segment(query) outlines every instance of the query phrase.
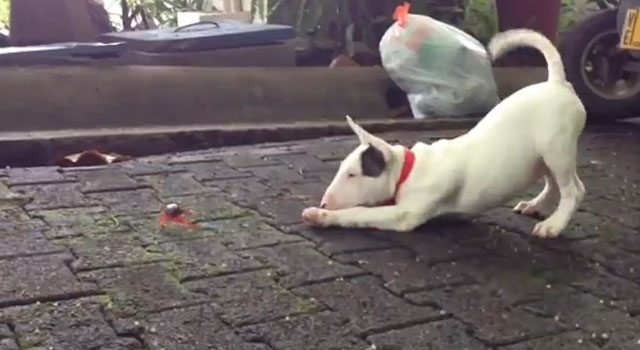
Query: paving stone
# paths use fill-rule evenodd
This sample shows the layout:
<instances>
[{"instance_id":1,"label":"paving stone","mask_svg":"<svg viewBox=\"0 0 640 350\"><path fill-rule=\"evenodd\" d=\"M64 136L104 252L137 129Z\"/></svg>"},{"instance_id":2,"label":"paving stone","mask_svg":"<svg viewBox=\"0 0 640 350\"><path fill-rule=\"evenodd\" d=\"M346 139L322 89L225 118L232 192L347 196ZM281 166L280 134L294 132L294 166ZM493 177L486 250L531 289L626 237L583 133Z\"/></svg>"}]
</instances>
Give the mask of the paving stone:
<instances>
[{"instance_id":1,"label":"paving stone","mask_svg":"<svg viewBox=\"0 0 640 350\"><path fill-rule=\"evenodd\" d=\"M304 183L293 184L287 187L292 194L306 203L311 202L311 203L315 202L319 204L324 193L326 189L326 185L315 182L302 182Z\"/></svg>"},{"instance_id":2,"label":"paving stone","mask_svg":"<svg viewBox=\"0 0 640 350\"><path fill-rule=\"evenodd\" d=\"M141 187L141 185L122 171L116 168L110 168L94 171L82 171L75 173L82 186L81 189L84 193L99 192L122 190L134 190Z\"/></svg>"},{"instance_id":3,"label":"paving stone","mask_svg":"<svg viewBox=\"0 0 640 350\"><path fill-rule=\"evenodd\" d=\"M405 249L391 249L358 253L338 255L334 258L342 262L359 265L365 270L380 277L385 281L384 286L394 292L400 294L427 289L432 289L476 282L473 276L464 272L464 269L454 269L448 264L440 264L432 266L422 262Z\"/></svg>"},{"instance_id":4,"label":"paving stone","mask_svg":"<svg viewBox=\"0 0 640 350\"><path fill-rule=\"evenodd\" d=\"M252 350L268 350L267 346L246 342L217 318L215 310L210 305L200 305L186 308L165 311L147 316L140 324L146 329L142 336L148 349L153 350L204 350L217 349Z\"/></svg>"},{"instance_id":5,"label":"paving stone","mask_svg":"<svg viewBox=\"0 0 640 350\"><path fill-rule=\"evenodd\" d=\"M0 323L0 339L13 337L14 334L13 333L7 324L4 324Z\"/></svg>"},{"instance_id":6,"label":"paving stone","mask_svg":"<svg viewBox=\"0 0 640 350\"><path fill-rule=\"evenodd\" d=\"M360 277L358 278L311 285L293 289L294 293L314 298L327 305L349 319L352 326L364 333L392 328L392 327L413 322L424 322L434 320L442 316L439 310L425 306L417 306L409 304L381 288L378 280L371 277Z\"/></svg>"},{"instance_id":7,"label":"paving stone","mask_svg":"<svg viewBox=\"0 0 640 350\"><path fill-rule=\"evenodd\" d=\"M66 254L47 255L19 258L0 262L0 307L44 300L66 299L75 296L91 294L96 292L95 286L89 283L79 283L66 265L65 261L71 261L72 257Z\"/></svg>"},{"instance_id":8,"label":"paving stone","mask_svg":"<svg viewBox=\"0 0 640 350\"><path fill-rule=\"evenodd\" d=\"M33 201L33 198L28 195L21 193L15 192L9 189L4 183L0 177L0 208L22 207L27 204Z\"/></svg>"},{"instance_id":9,"label":"paving stone","mask_svg":"<svg viewBox=\"0 0 640 350\"><path fill-rule=\"evenodd\" d=\"M532 231L537 221L536 219L526 216L514 214L510 204L508 208L497 208L483 214L477 221L479 224L483 224L489 227L496 226L500 229L515 232L525 236L529 235ZM529 196L525 196L524 198L529 198ZM490 234L493 231L489 230ZM478 228L480 231L482 228ZM520 200L519 198L516 202Z\"/></svg>"},{"instance_id":10,"label":"paving stone","mask_svg":"<svg viewBox=\"0 0 640 350\"><path fill-rule=\"evenodd\" d=\"M234 326L240 326L265 322L294 315L316 312L322 308L314 299L299 297L293 294L275 282L271 271L255 271L218 277L190 282L183 284L190 290L207 296L214 304L222 320Z\"/></svg>"},{"instance_id":11,"label":"paving stone","mask_svg":"<svg viewBox=\"0 0 640 350\"><path fill-rule=\"evenodd\" d=\"M397 246L397 244L381 239L371 232L364 230L347 230L336 228L317 228L306 225L280 225L284 232L300 235L316 243L319 250L328 255L356 252L389 248Z\"/></svg>"},{"instance_id":12,"label":"paving stone","mask_svg":"<svg viewBox=\"0 0 640 350\"><path fill-rule=\"evenodd\" d=\"M340 160L330 160L328 161L323 161L323 167L315 167L311 170L307 170L302 172L303 178L311 180L320 181L326 188L335 175L340 166L341 162Z\"/></svg>"},{"instance_id":13,"label":"paving stone","mask_svg":"<svg viewBox=\"0 0 640 350\"><path fill-rule=\"evenodd\" d=\"M0 339L0 350L20 350L19 346L15 341L14 339L6 338L4 339Z\"/></svg>"},{"instance_id":14,"label":"paving stone","mask_svg":"<svg viewBox=\"0 0 640 350\"><path fill-rule=\"evenodd\" d=\"M603 230L603 234L599 238L603 241L615 246L620 249L640 256L640 228L634 230L632 229L620 229L608 231Z\"/></svg>"},{"instance_id":15,"label":"paving stone","mask_svg":"<svg viewBox=\"0 0 640 350\"><path fill-rule=\"evenodd\" d=\"M22 221L10 221L12 220L2 221L0 219L0 232L4 232L7 234L19 234L26 231L32 231L44 233L50 230L49 226L41 220L37 219Z\"/></svg>"},{"instance_id":16,"label":"paving stone","mask_svg":"<svg viewBox=\"0 0 640 350\"><path fill-rule=\"evenodd\" d=\"M164 199L164 203L177 203L184 209L193 211L193 220L208 222L218 220L236 218L250 215L251 211L233 204L226 195L220 194L214 194L204 193L177 197L169 197Z\"/></svg>"},{"instance_id":17,"label":"paving stone","mask_svg":"<svg viewBox=\"0 0 640 350\"><path fill-rule=\"evenodd\" d=\"M302 222L301 216L302 210L309 206L309 205L297 198L287 198L287 195L279 195L276 197L269 197L259 198L247 205L259 212L263 216L271 218L274 223L288 225Z\"/></svg>"},{"instance_id":18,"label":"paving stone","mask_svg":"<svg viewBox=\"0 0 640 350\"><path fill-rule=\"evenodd\" d=\"M223 220L209 222L206 227L215 232L215 240L232 249L247 249L284 243L302 241L301 237L294 235L286 234L263 222L259 217L253 216L249 216L241 219Z\"/></svg>"},{"instance_id":19,"label":"paving stone","mask_svg":"<svg viewBox=\"0 0 640 350\"><path fill-rule=\"evenodd\" d=\"M23 208L15 206L4 206L0 205L0 232L4 232L8 234L18 234L24 231L32 230L41 232L49 228L43 221L37 218L31 218Z\"/></svg>"},{"instance_id":20,"label":"paving stone","mask_svg":"<svg viewBox=\"0 0 640 350\"><path fill-rule=\"evenodd\" d=\"M364 273L360 269L334 261L316 251L313 246L307 243L300 243L296 244L286 244L244 251L241 254L269 265L275 268L279 277L279 282L285 286L289 287L306 283L332 280L341 277L355 276Z\"/></svg>"},{"instance_id":21,"label":"paving stone","mask_svg":"<svg viewBox=\"0 0 640 350\"><path fill-rule=\"evenodd\" d=\"M519 307L527 312L552 319L556 318L561 322L584 330L590 334L594 333L599 336L603 333L608 333L610 340L619 335L626 337L629 330L640 329L640 320L632 317L629 314L616 309L609 304L609 301L594 296L579 292L573 292L556 295L552 297L542 297L536 300L523 304Z\"/></svg>"},{"instance_id":22,"label":"paving stone","mask_svg":"<svg viewBox=\"0 0 640 350\"><path fill-rule=\"evenodd\" d=\"M366 339L377 347L375 349L419 349L442 350L481 350L490 349L477 340L466 334L468 330L464 325L457 321L453 320L444 320L400 329L395 329L385 333L370 336Z\"/></svg>"},{"instance_id":23,"label":"paving stone","mask_svg":"<svg viewBox=\"0 0 640 350\"><path fill-rule=\"evenodd\" d=\"M129 161L115 164L110 166L115 168L120 169L130 176L135 176L154 175L170 173L184 171L181 167L177 166L171 166L163 162L154 162L150 160L141 160L139 161Z\"/></svg>"},{"instance_id":24,"label":"paving stone","mask_svg":"<svg viewBox=\"0 0 640 350\"><path fill-rule=\"evenodd\" d=\"M311 172L324 171L328 168L327 164L316 157L308 154L290 154L286 155L273 156L271 159L277 160L279 163L283 164L296 171L303 174Z\"/></svg>"},{"instance_id":25,"label":"paving stone","mask_svg":"<svg viewBox=\"0 0 640 350\"><path fill-rule=\"evenodd\" d=\"M272 142L244 147L243 148L252 150L252 152L259 154L266 155L270 157L296 154L300 153L304 153L307 148L319 141L313 140L305 140L305 142L299 142L295 141L287 142Z\"/></svg>"},{"instance_id":26,"label":"paving stone","mask_svg":"<svg viewBox=\"0 0 640 350\"><path fill-rule=\"evenodd\" d=\"M481 241L493 239L494 232L491 230L491 226L496 226L493 223L489 224L482 222L485 216L478 216L474 218L463 216L449 215L436 218L417 228L415 231L418 235L439 236L446 241L451 241L461 246L479 249L475 247L476 242Z\"/></svg>"},{"instance_id":27,"label":"paving stone","mask_svg":"<svg viewBox=\"0 0 640 350\"><path fill-rule=\"evenodd\" d=\"M616 221L606 217L594 215L586 212L578 211L575 214L570 225L567 229L567 234L563 234L562 237L567 238L574 237L579 235L582 237L599 237L611 242L615 242L625 238L632 238L623 236L633 230L626 228ZM640 238L635 237L635 239L621 243L623 244L628 243L635 247L635 243L640 243Z\"/></svg>"},{"instance_id":28,"label":"paving stone","mask_svg":"<svg viewBox=\"0 0 640 350\"><path fill-rule=\"evenodd\" d=\"M620 205L619 201L599 199L598 201L581 203L580 209L586 211L595 215L607 217L613 219L630 228L636 228L640 227L640 211L635 208Z\"/></svg>"},{"instance_id":29,"label":"paving stone","mask_svg":"<svg viewBox=\"0 0 640 350\"><path fill-rule=\"evenodd\" d=\"M582 291L604 299L609 305L632 311L640 312L640 285L624 279L617 277L605 272L601 269L597 270L594 269L593 273L586 275L579 275L580 279L570 280L571 285Z\"/></svg>"},{"instance_id":30,"label":"paving stone","mask_svg":"<svg viewBox=\"0 0 640 350\"><path fill-rule=\"evenodd\" d=\"M78 274L80 280L93 281L109 296L111 304L108 310L114 317L125 318L141 314L189 305L202 301L202 297L185 289L172 274L170 265L153 264L132 267L98 270Z\"/></svg>"},{"instance_id":31,"label":"paving stone","mask_svg":"<svg viewBox=\"0 0 640 350\"><path fill-rule=\"evenodd\" d=\"M50 239L64 238L97 232L116 232L128 228L124 226L120 226L119 223L110 218L106 208L99 206L94 207L70 208L63 209L31 211L31 216L44 220L47 224L51 226L51 230L46 230L45 235Z\"/></svg>"},{"instance_id":32,"label":"paving stone","mask_svg":"<svg viewBox=\"0 0 640 350\"><path fill-rule=\"evenodd\" d=\"M81 237L75 237L57 240L56 244L69 248L73 253L76 258L71 265L74 271L82 271L113 267L120 267L138 264L165 261L170 259L166 256L150 251L141 246L142 242L132 231L124 231L105 234L94 234Z\"/></svg>"},{"instance_id":33,"label":"paving stone","mask_svg":"<svg viewBox=\"0 0 640 350\"><path fill-rule=\"evenodd\" d=\"M235 169L223 163L215 162L209 162L205 163L201 163L185 164L181 167L189 172L194 174L194 178L198 181L209 181L242 178L250 177L253 175L248 172Z\"/></svg>"},{"instance_id":34,"label":"paving stone","mask_svg":"<svg viewBox=\"0 0 640 350\"><path fill-rule=\"evenodd\" d=\"M570 247L571 251L580 255L586 259L597 262L603 266L607 267L609 270L617 275L633 281L640 281L640 256L619 249L600 240L585 242L578 242Z\"/></svg>"},{"instance_id":35,"label":"paving stone","mask_svg":"<svg viewBox=\"0 0 640 350\"><path fill-rule=\"evenodd\" d=\"M206 238L186 240L163 243L157 246L159 253L169 257L176 266L176 272L180 280L215 276L257 269L263 267L263 264L246 256L242 256L237 254L226 247L219 242L215 241L215 237L210 237Z\"/></svg>"},{"instance_id":36,"label":"paving stone","mask_svg":"<svg viewBox=\"0 0 640 350\"><path fill-rule=\"evenodd\" d=\"M0 260L5 260L11 258L25 256L58 253L64 252L64 249L56 246L46 240L42 233L32 230L23 230L25 231L13 232L0 232Z\"/></svg>"},{"instance_id":37,"label":"paving stone","mask_svg":"<svg viewBox=\"0 0 640 350\"><path fill-rule=\"evenodd\" d=\"M368 348L367 344L356 337L353 330L349 328L348 319L344 318L337 314L329 312L323 312L313 315L303 315L252 326L241 328L240 333L247 340L262 340L279 350L296 350L303 349L326 350L362 350Z\"/></svg>"},{"instance_id":38,"label":"paving stone","mask_svg":"<svg viewBox=\"0 0 640 350\"><path fill-rule=\"evenodd\" d=\"M188 152L172 155L168 157L167 163L171 165L175 165L206 162L221 162L221 156L216 153L212 153L212 152L208 150L206 151L202 151Z\"/></svg>"},{"instance_id":39,"label":"paving stone","mask_svg":"<svg viewBox=\"0 0 640 350\"><path fill-rule=\"evenodd\" d=\"M198 228L188 228L171 223L166 227L161 227L159 223L159 215L144 217L120 217L119 220L125 225L131 226L134 231L132 234L137 242L144 246L153 245L165 242L212 237L216 235L216 231L208 227L210 225L204 223Z\"/></svg>"},{"instance_id":40,"label":"paving stone","mask_svg":"<svg viewBox=\"0 0 640 350\"><path fill-rule=\"evenodd\" d=\"M491 223L483 224L479 222L458 223L446 230L443 236L454 241L459 244L469 248L480 249L492 254L508 259L517 264L520 268L531 272L548 270L557 272L562 271L567 274L575 274L584 269L584 261L570 254L558 254L553 247L558 246L563 247L567 245L567 241L574 241L561 238L553 240L542 241L527 234L518 234Z\"/></svg>"},{"instance_id":41,"label":"paving stone","mask_svg":"<svg viewBox=\"0 0 640 350\"><path fill-rule=\"evenodd\" d=\"M251 153L246 151L242 152L237 152L234 154L228 154L224 156L224 162L228 165L234 168L245 168L266 166L279 164L279 162L275 160L270 159L268 152L264 152L268 154L261 154L255 151Z\"/></svg>"},{"instance_id":42,"label":"paving stone","mask_svg":"<svg viewBox=\"0 0 640 350\"><path fill-rule=\"evenodd\" d=\"M432 265L441 262L453 261L482 256L487 254L483 250L475 248L461 246L432 234L420 232L421 233L401 233L390 236L391 240L410 250L415 254L417 259L429 265Z\"/></svg>"},{"instance_id":43,"label":"paving stone","mask_svg":"<svg viewBox=\"0 0 640 350\"><path fill-rule=\"evenodd\" d=\"M13 207L0 207L0 222L14 221L21 222L29 221L30 219L29 215L21 208L12 206Z\"/></svg>"},{"instance_id":44,"label":"paving stone","mask_svg":"<svg viewBox=\"0 0 640 350\"><path fill-rule=\"evenodd\" d=\"M109 213L112 215L126 215L150 213L155 212L159 212L163 207L153 190L143 189L138 190L128 191L118 191L90 194L87 195L87 197L109 208Z\"/></svg>"},{"instance_id":45,"label":"paving stone","mask_svg":"<svg viewBox=\"0 0 640 350\"><path fill-rule=\"evenodd\" d=\"M626 180L625 176L620 174L616 169L618 160L606 161L598 165L603 175L598 178L587 178L586 183L588 186L588 192L590 196L590 200L597 200L601 199L610 200L615 200L623 204L631 203L634 200L638 200L638 196L636 184L632 181ZM604 166L609 167L608 171L602 167ZM613 170L613 174L609 172Z\"/></svg>"},{"instance_id":46,"label":"paving stone","mask_svg":"<svg viewBox=\"0 0 640 350\"><path fill-rule=\"evenodd\" d=\"M577 332L572 332L536 339L529 340L519 343L503 347L499 347L498 350L533 350L542 349L565 350L597 350L601 348L590 341L589 336L579 331Z\"/></svg>"},{"instance_id":47,"label":"paving stone","mask_svg":"<svg viewBox=\"0 0 640 350\"><path fill-rule=\"evenodd\" d=\"M593 332L591 335L592 338L591 341L596 344L602 347L602 349L607 350L636 349L640 347L640 337L638 334L637 328L628 328L624 330L618 330L614 336L608 335L610 334L602 333L593 340ZM607 336L605 340L605 335Z\"/></svg>"},{"instance_id":48,"label":"paving stone","mask_svg":"<svg viewBox=\"0 0 640 350\"><path fill-rule=\"evenodd\" d=\"M567 328L565 324L556 321L552 318L539 317L521 310L512 308L513 303L522 298L508 294L515 292L511 290L506 291L495 288L488 288L482 285L468 285L452 288L448 288L429 291L408 295L407 298L418 304L438 305L466 323L472 326L474 336L492 345L501 345L516 342L530 338L556 333ZM527 289L522 280L511 282L516 288ZM522 290L515 294L523 294Z\"/></svg>"},{"instance_id":49,"label":"paving stone","mask_svg":"<svg viewBox=\"0 0 640 350\"><path fill-rule=\"evenodd\" d=\"M524 237L515 233L497 228L492 228L487 239L477 240L472 243L468 242L462 243L464 244L488 251L495 255L501 256L508 259L524 269L532 271L540 271L544 270L563 271L567 273L574 273L584 268L584 261L571 255L559 254L552 250L543 248L540 244L534 244L536 239L528 236ZM548 244L562 244L559 240Z\"/></svg>"},{"instance_id":50,"label":"paving stone","mask_svg":"<svg viewBox=\"0 0 640 350\"><path fill-rule=\"evenodd\" d=\"M339 140L333 139L321 144L319 144L314 147L309 149L308 153L314 156L323 161L340 160L344 159L351 151L357 147L358 143L356 138L352 136L352 139L346 140Z\"/></svg>"},{"instance_id":51,"label":"paving stone","mask_svg":"<svg viewBox=\"0 0 640 350\"><path fill-rule=\"evenodd\" d=\"M104 301L102 296L92 298L83 298L74 300L45 303L0 309L0 318L10 320L14 326L21 349L82 350L92 349L99 350L124 350L143 349L143 345L133 338L121 338L117 337L107 322L103 319L101 311Z\"/></svg>"},{"instance_id":52,"label":"paving stone","mask_svg":"<svg viewBox=\"0 0 640 350\"><path fill-rule=\"evenodd\" d=\"M304 181L304 177L302 175L299 170L295 169L292 165L291 168L285 165L277 165L273 166L267 166L255 168L251 169L251 172L259 178L265 180L269 181L270 183L285 184L291 184L298 183Z\"/></svg>"},{"instance_id":53,"label":"paving stone","mask_svg":"<svg viewBox=\"0 0 640 350\"><path fill-rule=\"evenodd\" d=\"M88 206L92 203L80 192L79 184L73 183L62 183L60 184L48 184L26 185L14 186L10 189L15 192L20 193L33 198L33 201L25 206L26 210L49 209Z\"/></svg>"},{"instance_id":54,"label":"paving stone","mask_svg":"<svg viewBox=\"0 0 640 350\"><path fill-rule=\"evenodd\" d=\"M276 189L258 181L254 178L244 178L246 179L241 179L207 182L206 184L228 194L230 199L234 202L244 206L254 206L258 198L267 197L286 196L287 192L283 189Z\"/></svg>"},{"instance_id":55,"label":"paving stone","mask_svg":"<svg viewBox=\"0 0 640 350\"><path fill-rule=\"evenodd\" d=\"M66 176L61 173L59 167L37 167L33 168L18 168L5 170L8 177L8 185L12 186L21 185L37 184L58 183L73 180L73 176Z\"/></svg>"},{"instance_id":56,"label":"paving stone","mask_svg":"<svg viewBox=\"0 0 640 350\"><path fill-rule=\"evenodd\" d=\"M193 175L186 173L171 173L173 174L161 175L152 175L141 177L140 178L143 182L152 187L155 188L161 197L181 196L206 192L206 188L193 179Z\"/></svg>"}]
</instances>

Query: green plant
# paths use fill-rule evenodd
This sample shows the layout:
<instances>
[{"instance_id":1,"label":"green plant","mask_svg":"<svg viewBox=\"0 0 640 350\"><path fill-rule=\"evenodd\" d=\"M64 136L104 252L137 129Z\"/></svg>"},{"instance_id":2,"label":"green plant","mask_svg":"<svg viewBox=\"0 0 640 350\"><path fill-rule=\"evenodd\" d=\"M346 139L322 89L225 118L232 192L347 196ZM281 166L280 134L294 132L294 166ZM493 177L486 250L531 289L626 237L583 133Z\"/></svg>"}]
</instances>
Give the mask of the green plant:
<instances>
[{"instance_id":1,"label":"green plant","mask_svg":"<svg viewBox=\"0 0 640 350\"><path fill-rule=\"evenodd\" d=\"M620 2L620 0L590 0L590 2L596 3L600 9L604 9L611 8L618 6Z\"/></svg>"},{"instance_id":2,"label":"green plant","mask_svg":"<svg viewBox=\"0 0 640 350\"><path fill-rule=\"evenodd\" d=\"M375 28L389 26L392 22L391 15L401 0L253 0L252 5L252 17L271 23L277 23L290 25L294 27L300 35L305 36L317 41L330 40L337 44L337 50L350 56L354 53L355 42L361 42L372 48L377 46L380 34Z\"/></svg>"},{"instance_id":3,"label":"green plant","mask_svg":"<svg viewBox=\"0 0 640 350\"><path fill-rule=\"evenodd\" d=\"M579 21L592 14L601 10L615 7L619 5L619 0L562 0L561 14L559 20L559 29L558 29L560 36L568 29Z\"/></svg>"},{"instance_id":4,"label":"green plant","mask_svg":"<svg viewBox=\"0 0 640 350\"><path fill-rule=\"evenodd\" d=\"M462 22L458 26L463 30L474 36L479 40L483 42L488 42L491 38L498 30L498 21L495 4L494 0L466 0L462 10L464 14Z\"/></svg>"},{"instance_id":5,"label":"green plant","mask_svg":"<svg viewBox=\"0 0 640 350\"><path fill-rule=\"evenodd\" d=\"M122 20L122 27L126 30L131 30L136 26L140 26L144 28L150 28L157 25L162 26L177 26L177 12L183 10L190 10L199 11L203 10L208 0L121 0Z\"/></svg>"},{"instance_id":6,"label":"green plant","mask_svg":"<svg viewBox=\"0 0 640 350\"><path fill-rule=\"evenodd\" d=\"M375 51L381 36L386 28L393 23L392 17L395 7L405 1L398 0L252 0L252 17L271 23L280 23L294 26L300 35L307 36L318 42L330 40L336 43L339 52L352 56L356 42L362 43ZM453 2L438 0L413 0L411 4L411 13L427 15L459 27L486 42L497 30L497 16L495 10L494 0L457 0Z\"/></svg>"},{"instance_id":7,"label":"green plant","mask_svg":"<svg viewBox=\"0 0 640 350\"><path fill-rule=\"evenodd\" d=\"M10 4L10 0L0 0L0 30L7 29L9 28L9 22Z\"/></svg>"},{"instance_id":8,"label":"green plant","mask_svg":"<svg viewBox=\"0 0 640 350\"><path fill-rule=\"evenodd\" d=\"M405 0L251 0L251 13L254 20L272 23L286 24L294 27L300 35L308 37L314 42L333 42L337 51L352 56L355 50L356 43L362 43L373 50L377 50L378 41L386 28L393 23L392 15L396 6ZM457 0L453 1L431 0L412 0L411 13L425 14L458 27L474 36L482 42L486 42L498 31L498 22L494 0ZM207 0L121 0L122 14L122 27L127 30L137 27L148 28L156 26L177 26L177 12L183 10L204 10ZM559 27L560 34L581 19L600 9L616 6L620 0L562 0L562 6ZM8 4L8 0L0 0L0 12L4 3ZM2 26L2 17L0 17L0 26Z\"/></svg>"}]
</instances>

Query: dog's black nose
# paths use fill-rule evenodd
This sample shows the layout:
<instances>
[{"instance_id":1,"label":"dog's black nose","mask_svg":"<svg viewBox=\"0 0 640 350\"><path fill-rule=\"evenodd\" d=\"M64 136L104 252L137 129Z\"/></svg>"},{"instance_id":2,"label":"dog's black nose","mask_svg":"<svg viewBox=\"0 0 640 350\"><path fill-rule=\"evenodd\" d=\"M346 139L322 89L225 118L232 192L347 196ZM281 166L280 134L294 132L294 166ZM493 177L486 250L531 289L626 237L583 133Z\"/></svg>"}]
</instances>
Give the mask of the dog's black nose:
<instances>
[{"instance_id":1,"label":"dog's black nose","mask_svg":"<svg viewBox=\"0 0 640 350\"><path fill-rule=\"evenodd\" d=\"M326 209L326 203L321 203L320 208L324 209L325 207Z\"/></svg>"}]
</instances>

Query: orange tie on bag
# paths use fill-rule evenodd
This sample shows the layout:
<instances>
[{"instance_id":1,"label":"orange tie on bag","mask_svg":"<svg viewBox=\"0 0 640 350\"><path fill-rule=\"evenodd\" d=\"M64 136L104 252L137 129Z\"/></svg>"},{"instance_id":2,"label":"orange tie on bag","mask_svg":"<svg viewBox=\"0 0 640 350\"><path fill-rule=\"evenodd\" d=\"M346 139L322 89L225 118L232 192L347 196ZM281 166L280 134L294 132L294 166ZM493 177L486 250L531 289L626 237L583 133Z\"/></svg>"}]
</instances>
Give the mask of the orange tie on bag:
<instances>
[{"instance_id":1,"label":"orange tie on bag","mask_svg":"<svg viewBox=\"0 0 640 350\"><path fill-rule=\"evenodd\" d=\"M393 15L393 19L397 21L398 21L399 25L404 28L406 25L408 18L410 8L411 4L407 2L406 2L401 5L397 6Z\"/></svg>"}]
</instances>

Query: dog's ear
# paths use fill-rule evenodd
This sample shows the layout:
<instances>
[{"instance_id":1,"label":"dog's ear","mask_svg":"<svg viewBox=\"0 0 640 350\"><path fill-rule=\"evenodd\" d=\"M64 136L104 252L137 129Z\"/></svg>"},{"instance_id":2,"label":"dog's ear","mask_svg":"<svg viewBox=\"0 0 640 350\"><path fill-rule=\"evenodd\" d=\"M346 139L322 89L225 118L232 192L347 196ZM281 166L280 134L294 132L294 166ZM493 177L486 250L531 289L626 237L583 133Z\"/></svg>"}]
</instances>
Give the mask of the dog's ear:
<instances>
[{"instance_id":1,"label":"dog's ear","mask_svg":"<svg viewBox=\"0 0 640 350\"><path fill-rule=\"evenodd\" d=\"M361 154L361 159L362 175L370 177L376 177L380 176L383 172L386 166L386 161L383 152L374 146L370 144Z\"/></svg>"},{"instance_id":2,"label":"dog's ear","mask_svg":"<svg viewBox=\"0 0 640 350\"><path fill-rule=\"evenodd\" d=\"M361 144L368 144L372 143L372 138L376 138L365 130L359 125L348 115L347 114L346 119L348 124L354 133L355 133L359 140Z\"/></svg>"},{"instance_id":3,"label":"dog's ear","mask_svg":"<svg viewBox=\"0 0 640 350\"><path fill-rule=\"evenodd\" d=\"M388 163L391 159L391 145L390 145L382 139L368 132L354 121L351 117L347 115L346 118L347 122L360 141L361 145L367 145L374 146L378 151L382 153L383 159Z\"/></svg>"}]
</instances>

